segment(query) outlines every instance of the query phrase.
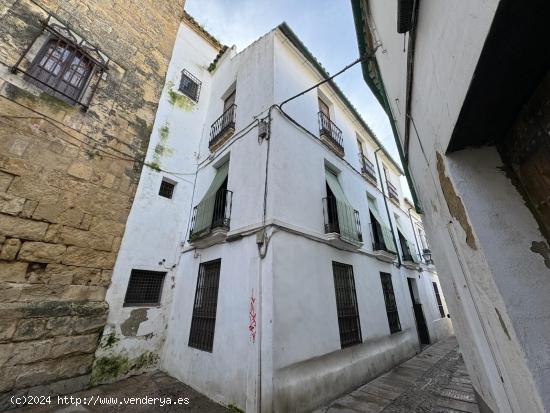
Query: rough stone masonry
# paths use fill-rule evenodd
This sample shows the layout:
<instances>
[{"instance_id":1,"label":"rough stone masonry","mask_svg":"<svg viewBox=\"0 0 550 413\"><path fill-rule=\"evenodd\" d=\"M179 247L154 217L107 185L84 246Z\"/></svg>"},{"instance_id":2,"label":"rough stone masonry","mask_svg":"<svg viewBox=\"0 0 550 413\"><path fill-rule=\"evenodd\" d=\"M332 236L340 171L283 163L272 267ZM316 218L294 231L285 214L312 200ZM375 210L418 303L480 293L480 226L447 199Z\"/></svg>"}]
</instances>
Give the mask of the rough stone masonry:
<instances>
[{"instance_id":1,"label":"rough stone masonry","mask_svg":"<svg viewBox=\"0 0 550 413\"><path fill-rule=\"evenodd\" d=\"M83 388L88 384L98 337L105 323L107 308L104 298L135 191L157 106L178 26L183 14L183 0L112 0L0 0L0 410L9 406L9 397L14 394L66 393ZM86 111L79 106L67 103L29 81L23 73L14 73L10 70L44 29L40 24L52 15L109 58L108 69L102 76ZM21 65L31 64L23 58Z\"/></svg>"}]
</instances>

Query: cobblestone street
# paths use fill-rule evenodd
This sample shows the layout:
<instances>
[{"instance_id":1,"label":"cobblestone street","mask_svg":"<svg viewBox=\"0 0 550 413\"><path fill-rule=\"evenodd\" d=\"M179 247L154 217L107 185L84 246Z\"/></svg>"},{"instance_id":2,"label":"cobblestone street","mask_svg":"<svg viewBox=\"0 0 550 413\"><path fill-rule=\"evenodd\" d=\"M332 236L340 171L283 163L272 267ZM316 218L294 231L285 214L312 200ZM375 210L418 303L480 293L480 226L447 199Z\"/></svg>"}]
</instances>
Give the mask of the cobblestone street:
<instances>
[{"instance_id":1,"label":"cobblestone street","mask_svg":"<svg viewBox=\"0 0 550 413\"><path fill-rule=\"evenodd\" d=\"M380 377L368 383L345 396L336 400L326 407L317 410L313 413L352 413L359 412L366 413L429 412L440 413L479 412L471 382L458 349L458 345L455 337L451 337L428 348L420 354L397 367Z\"/></svg>"}]
</instances>

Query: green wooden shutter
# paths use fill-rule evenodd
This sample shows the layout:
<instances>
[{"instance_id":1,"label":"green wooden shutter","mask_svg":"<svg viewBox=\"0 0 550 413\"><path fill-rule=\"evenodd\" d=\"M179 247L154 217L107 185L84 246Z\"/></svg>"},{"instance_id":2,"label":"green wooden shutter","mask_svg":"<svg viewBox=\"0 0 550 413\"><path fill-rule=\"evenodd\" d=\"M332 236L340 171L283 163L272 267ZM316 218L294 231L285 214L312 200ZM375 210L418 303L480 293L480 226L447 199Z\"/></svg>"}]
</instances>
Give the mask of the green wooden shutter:
<instances>
[{"instance_id":1,"label":"green wooden shutter","mask_svg":"<svg viewBox=\"0 0 550 413\"><path fill-rule=\"evenodd\" d=\"M394 242L392 233L390 229L384 222L376 206L373 201L369 197L369 209L372 214L380 226L382 234L387 250L397 254L397 250Z\"/></svg>"},{"instance_id":2,"label":"green wooden shutter","mask_svg":"<svg viewBox=\"0 0 550 413\"><path fill-rule=\"evenodd\" d=\"M359 242L358 233L355 222L355 217L354 210L349 203L341 187L335 174L326 168L325 171L326 181L336 200L337 213L340 232L340 236L345 239L355 242Z\"/></svg>"},{"instance_id":3,"label":"green wooden shutter","mask_svg":"<svg viewBox=\"0 0 550 413\"><path fill-rule=\"evenodd\" d=\"M406 232L403 229L398 220L396 220L396 224L398 229L405 239L411 255L413 260L415 263L419 263L419 259L417 255L415 245L410 239L405 236Z\"/></svg>"},{"instance_id":4,"label":"green wooden shutter","mask_svg":"<svg viewBox=\"0 0 550 413\"><path fill-rule=\"evenodd\" d=\"M228 172L229 162L227 162L218 168L215 176L210 186L202 199L198 205L193 229L193 235L198 234L209 229L212 223L216 194L228 176Z\"/></svg>"}]
</instances>

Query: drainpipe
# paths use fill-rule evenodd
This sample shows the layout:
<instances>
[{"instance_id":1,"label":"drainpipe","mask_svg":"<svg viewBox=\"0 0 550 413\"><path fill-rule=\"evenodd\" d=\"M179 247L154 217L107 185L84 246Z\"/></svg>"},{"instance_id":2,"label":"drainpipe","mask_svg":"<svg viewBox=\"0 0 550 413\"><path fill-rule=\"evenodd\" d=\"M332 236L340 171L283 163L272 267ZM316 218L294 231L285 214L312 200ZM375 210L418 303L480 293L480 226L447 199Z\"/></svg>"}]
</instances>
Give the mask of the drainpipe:
<instances>
[{"instance_id":1,"label":"drainpipe","mask_svg":"<svg viewBox=\"0 0 550 413\"><path fill-rule=\"evenodd\" d=\"M384 192L384 186L382 181L381 183L381 188L383 196L386 211L389 222L391 232L395 247L397 251L396 252L398 262L397 267L399 268L402 264L402 263L396 238L392 223L391 217L387 201L386 196ZM378 173L379 176L382 177L380 170L379 162L377 154L382 148L380 147L374 152ZM384 173L384 181L388 181L386 176Z\"/></svg>"},{"instance_id":2,"label":"drainpipe","mask_svg":"<svg viewBox=\"0 0 550 413\"><path fill-rule=\"evenodd\" d=\"M409 217L412 229L413 229L413 233L415 240L416 245L420 255L420 261L422 261L422 252L423 252L420 248L415 229L410 211L411 209L415 209L411 207L407 210Z\"/></svg>"}]
</instances>

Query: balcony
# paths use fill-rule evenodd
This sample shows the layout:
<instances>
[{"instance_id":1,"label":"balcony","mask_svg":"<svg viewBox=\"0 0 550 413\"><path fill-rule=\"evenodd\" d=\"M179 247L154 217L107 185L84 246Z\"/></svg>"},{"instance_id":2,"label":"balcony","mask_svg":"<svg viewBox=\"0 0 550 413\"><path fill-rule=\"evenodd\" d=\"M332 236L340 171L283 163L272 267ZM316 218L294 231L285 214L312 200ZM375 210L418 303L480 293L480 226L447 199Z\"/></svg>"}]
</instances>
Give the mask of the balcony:
<instances>
[{"instance_id":1,"label":"balcony","mask_svg":"<svg viewBox=\"0 0 550 413\"><path fill-rule=\"evenodd\" d=\"M189 237L189 243L195 247L202 248L222 242L226 239L230 224L233 192L222 188L213 195L202 200L198 205L194 207L191 223L191 229Z\"/></svg>"},{"instance_id":2,"label":"balcony","mask_svg":"<svg viewBox=\"0 0 550 413\"><path fill-rule=\"evenodd\" d=\"M377 181L377 179L375 169L373 164L363 153L359 153L359 157L361 162L361 171L362 175L368 179L376 185Z\"/></svg>"},{"instance_id":3,"label":"balcony","mask_svg":"<svg viewBox=\"0 0 550 413\"><path fill-rule=\"evenodd\" d=\"M398 193L396 188L392 183L387 180L386 181L386 182L388 194L390 201L392 201L399 205L399 198Z\"/></svg>"},{"instance_id":4,"label":"balcony","mask_svg":"<svg viewBox=\"0 0 550 413\"><path fill-rule=\"evenodd\" d=\"M236 108L238 107L234 104L230 105L220 117L212 124L210 133L209 148L212 152L213 151L220 147L228 138L232 136L235 130Z\"/></svg>"},{"instance_id":5,"label":"balcony","mask_svg":"<svg viewBox=\"0 0 550 413\"><path fill-rule=\"evenodd\" d=\"M382 261L389 262L393 262L396 258L396 254L388 249L384 240L384 237L382 233L382 227L378 222L374 221L369 224L369 228L372 242L372 248L375 253L377 258Z\"/></svg>"},{"instance_id":6,"label":"balcony","mask_svg":"<svg viewBox=\"0 0 550 413\"><path fill-rule=\"evenodd\" d=\"M339 248L350 250L356 250L361 248L363 242L359 212L348 205L339 201L334 196L322 198L323 203L324 229L326 235L329 243Z\"/></svg>"},{"instance_id":7,"label":"balcony","mask_svg":"<svg viewBox=\"0 0 550 413\"><path fill-rule=\"evenodd\" d=\"M319 112L318 115L319 122L320 136L321 141L340 157L344 157L344 150L341 130L333 123L327 115L322 112Z\"/></svg>"}]
</instances>

